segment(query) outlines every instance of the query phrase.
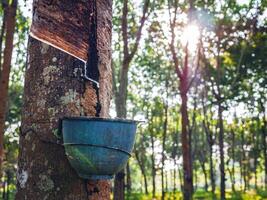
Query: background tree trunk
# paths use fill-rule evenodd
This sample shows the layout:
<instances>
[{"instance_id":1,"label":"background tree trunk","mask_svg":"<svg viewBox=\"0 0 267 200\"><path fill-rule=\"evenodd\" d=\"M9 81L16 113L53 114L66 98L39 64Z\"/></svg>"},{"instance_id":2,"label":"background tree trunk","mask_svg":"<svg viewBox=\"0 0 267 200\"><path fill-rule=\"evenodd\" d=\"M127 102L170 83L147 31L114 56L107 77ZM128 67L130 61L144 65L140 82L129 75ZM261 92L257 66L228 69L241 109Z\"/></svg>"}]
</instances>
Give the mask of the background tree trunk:
<instances>
[{"instance_id":1,"label":"background tree trunk","mask_svg":"<svg viewBox=\"0 0 267 200\"><path fill-rule=\"evenodd\" d=\"M126 111L127 113L126 106L127 95L128 77L128 73L129 63L125 63L124 61L121 71L120 82L119 92L118 92L115 97L115 101L117 117L120 118L126 118ZM115 176L114 191L114 200L124 200L125 198L124 189L125 191L125 169L123 169Z\"/></svg>"},{"instance_id":2,"label":"background tree trunk","mask_svg":"<svg viewBox=\"0 0 267 200\"><path fill-rule=\"evenodd\" d=\"M202 161L201 160L200 165L204 175L205 190L207 193L208 189L207 174L206 165L205 167L205 163L206 162Z\"/></svg>"},{"instance_id":3,"label":"background tree trunk","mask_svg":"<svg viewBox=\"0 0 267 200\"><path fill-rule=\"evenodd\" d=\"M202 104L204 117L205 119L203 121L203 125L206 137L207 142L209 146L208 148L209 150L209 169L210 178L211 190L213 199L215 199L215 180L214 176L213 161L213 146L214 142L213 135L210 125L209 119L206 120L207 117L208 119L206 108L204 102L204 95L202 98Z\"/></svg>"},{"instance_id":4,"label":"background tree trunk","mask_svg":"<svg viewBox=\"0 0 267 200\"><path fill-rule=\"evenodd\" d=\"M155 159L155 147L154 134L152 130L151 133L151 142L152 152L151 156L152 166L152 197L155 198L156 194L156 174Z\"/></svg>"},{"instance_id":5,"label":"background tree trunk","mask_svg":"<svg viewBox=\"0 0 267 200\"><path fill-rule=\"evenodd\" d=\"M180 182L180 188L182 192L184 187L183 184L183 179L182 170L178 169L179 180Z\"/></svg>"},{"instance_id":6,"label":"background tree trunk","mask_svg":"<svg viewBox=\"0 0 267 200\"><path fill-rule=\"evenodd\" d=\"M182 150L183 166L183 198L186 200L192 200L194 190L193 185L193 173L192 162L191 141L191 134L189 130L189 122L187 106L188 98L188 92L193 82L195 77L191 78L189 75L189 57L188 44L186 44L184 52L184 60L180 59L176 51L176 43L175 39L176 35L175 34L176 18L178 6L178 2L175 0L174 7L174 16L172 20L170 14L170 27L171 37L170 48L177 76L179 80L179 89L181 100L181 124L182 128L181 135ZM191 9L193 5L193 1L189 1L190 9ZM191 70L196 70L195 73L198 71L198 67L194 67L196 68ZM170 5L169 7L169 11L171 14Z\"/></svg>"},{"instance_id":7,"label":"background tree trunk","mask_svg":"<svg viewBox=\"0 0 267 200\"><path fill-rule=\"evenodd\" d=\"M80 179L74 170L70 165L65 155L64 148L58 142L57 136L60 134L59 125L59 119L65 116L93 116L108 117L109 104L112 86L111 81L111 36L112 0L96 1L96 33L89 32L96 36L95 41L89 41L94 43L89 52L89 66L98 77L100 83L99 94L99 99L97 96L97 88L91 83L81 78L80 73L84 63L70 56L65 53L32 38L29 39L29 44L26 74L25 81L24 102L19 146L18 177L16 199L62 199L66 200L85 199L110 199L110 185L109 181L87 181ZM101 112L98 108L101 103Z\"/></svg>"},{"instance_id":8,"label":"background tree trunk","mask_svg":"<svg viewBox=\"0 0 267 200\"><path fill-rule=\"evenodd\" d=\"M258 179L257 172L258 162L259 146L259 135L257 131L253 130L252 131L252 142L254 150L253 151L253 165L252 169L253 167L254 177L254 187L257 191L257 185ZM257 123L257 119L255 122Z\"/></svg>"},{"instance_id":9,"label":"background tree trunk","mask_svg":"<svg viewBox=\"0 0 267 200\"><path fill-rule=\"evenodd\" d=\"M267 143L266 139L267 131L267 124L266 115L265 111L266 112L265 108L264 103L260 101L261 110L262 114L262 124L263 122L261 129L262 142L264 162L264 176L265 174L264 181L264 188L267 189Z\"/></svg>"},{"instance_id":10,"label":"background tree trunk","mask_svg":"<svg viewBox=\"0 0 267 200\"><path fill-rule=\"evenodd\" d=\"M127 189L127 193L130 194L131 190L131 183L132 185L131 180L131 172L129 163L128 161L126 168L126 178L127 182L126 183Z\"/></svg>"},{"instance_id":11,"label":"background tree trunk","mask_svg":"<svg viewBox=\"0 0 267 200\"><path fill-rule=\"evenodd\" d=\"M176 181L177 177L176 179L177 174L176 173L176 169L173 169L173 191L174 199L177 199L175 198L176 196L176 189L177 191ZM176 160L174 163L175 167L176 165Z\"/></svg>"},{"instance_id":12,"label":"background tree trunk","mask_svg":"<svg viewBox=\"0 0 267 200\"><path fill-rule=\"evenodd\" d=\"M241 150L242 162L243 170L242 168L243 173L244 189L244 193L247 189L247 166L246 162L245 147L245 139L244 132L242 129L241 134Z\"/></svg>"},{"instance_id":13,"label":"background tree trunk","mask_svg":"<svg viewBox=\"0 0 267 200\"><path fill-rule=\"evenodd\" d=\"M165 191L168 191L168 173L166 171L165 176Z\"/></svg>"},{"instance_id":14,"label":"background tree trunk","mask_svg":"<svg viewBox=\"0 0 267 200\"><path fill-rule=\"evenodd\" d=\"M235 159L236 161L235 156L235 144L236 146L235 142L236 144L235 139L235 134L234 130L231 130L232 140L232 151L231 149L232 157L232 169L231 171L232 175L231 186L232 184L231 188L232 186L232 191L235 192L235 182L236 184L235 175Z\"/></svg>"},{"instance_id":15,"label":"background tree trunk","mask_svg":"<svg viewBox=\"0 0 267 200\"><path fill-rule=\"evenodd\" d=\"M168 105L167 103L164 107L164 118L163 129L163 133L162 150L161 154L162 159L161 176L162 184L161 182L162 190L162 195L161 199L163 200L165 199L164 182L164 175L165 159L165 150L166 142L168 121ZM166 88L167 90L169 89L167 88ZM168 95L167 96L168 98ZM166 181L167 183L167 180ZM167 187L167 184L166 185Z\"/></svg>"},{"instance_id":16,"label":"background tree trunk","mask_svg":"<svg viewBox=\"0 0 267 200\"><path fill-rule=\"evenodd\" d=\"M1 27L0 38L0 79L1 79L2 63L2 52L3 46L4 36L6 28L6 11L5 11L8 5L6 1L2 1L1 5L3 10L2 21Z\"/></svg>"},{"instance_id":17,"label":"background tree trunk","mask_svg":"<svg viewBox=\"0 0 267 200\"><path fill-rule=\"evenodd\" d=\"M142 158L140 156L142 156L141 154L139 157L139 155L138 151L135 151L135 154L137 162L139 166L144 179L145 194L148 194L148 185L146 172L145 165Z\"/></svg>"},{"instance_id":18,"label":"background tree trunk","mask_svg":"<svg viewBox=\"0 0 267 200\"><path fill-rule=\"evenodd\" d=\"M213 151L212 153L213 149L213 145L209 145L209 163L210 171L210 175L211 191L214 198L215 196L215 180L214 176L213 161Z\"/></svg>"},{"instance_id":19,"label":"background tree trunk","mask_svg":"<svg viewBox=\"0 0 267 200\"><path fill-rule=\"evenodd\" d=\"M129 30L128 23L128 0L124 0L123 3L122 14L121 27L123 42L123 58L121 63L121 67L119 73L120 76L116 79L119 83L119 87L117 88L116 84L112 85L115 91L115 102L117 117L122 118L126 118L127 114L126 102L127 100L128 75L130 64L133 58L137 51L140 41L144 24L147 19L148 15L148 11L150 0L145 0L143 8L142 16L140 20L140 24L137 30L135 37L135 41L131 49L128 43L129 36L128 35ZM124 179L125 173L123 169L115 176L114 191L114 200L124 200L125 181ZM112 76L115 77L117 76Z\"/></svg>"},{"instance_id":20,"label":"background tree trunk","mask_svg":"<svg viewBox=\"0 0 267 200\"><path fill-rule=\"evenodd\" d=\"M180 91L182 102L181 108L182 120L182 132L181 136L182 146L183 164L184 176L183 192L185 200L190 200L192 199L193 191L193 174L192 163L191 159L192 159L191 155L190 140L189 132L188 127L189 129L189 124L187 106L187 93L186 91L188 86L187 79L187 73L184 73L184 78L180 80ZM187 68L187 66L184 67Z\"/></svg>"},{"instance_id":21,"label":"background tree trunk","mask_svg":"<svg viewBox=\"0 0 267 200\"><path fill-rule=\"evenodd\" d=\"M1 72L0 83L0 137L0 177L1 179L2 169L2 165L4 158L4 141L5 123L7 106L8 94L9 77L11 68L11 63L13 47L13 42L15 29L17 4L17 0L12 0L11 5L7 5L7 6L4 10L4 16L6 16L3 22L6 26L5 45L3 61L2 69L2 71L0 67Z\"/></svg>"},{"instance_id":22,"label":"background tree trunk","mask_svg":"<svg viewBox=\"0 0 267 200\"><path fill-rule=\"evenodd\" d=\"M221 192L220 197L221 195L221 200L224 200L225 198L225 174L224 157L224 131L223 120L222 116L223 110L220 100L219 99L218 108L218 115L219 119L218 123L219 129L219 143L220 161L220 169L221 179L220 188Z\"/></svg>"}]
</instances>

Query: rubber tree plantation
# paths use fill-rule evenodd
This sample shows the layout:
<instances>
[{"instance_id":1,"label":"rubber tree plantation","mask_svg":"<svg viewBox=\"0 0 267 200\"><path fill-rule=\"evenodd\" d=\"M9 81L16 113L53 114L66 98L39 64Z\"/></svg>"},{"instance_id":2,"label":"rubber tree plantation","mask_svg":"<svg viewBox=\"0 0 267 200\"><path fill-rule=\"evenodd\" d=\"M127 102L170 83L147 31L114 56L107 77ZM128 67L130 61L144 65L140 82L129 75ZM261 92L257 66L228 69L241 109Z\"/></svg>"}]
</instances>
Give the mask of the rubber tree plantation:
<instances>
[{"instance_id":1,"label":"rubber tree plantation","mask_svg":"<svg viewBox=\"0 0 267 200\"><path fill-rule=\"evenodd\" d=\"M108 200L190 200L199 199L212 200L267 199L267 9L266 0L179 1L175 0L160 1L152 0L67 0L63 1L35 0L1 0L0 6L0 199L6 200L21 199L77 200L83 199Z\"/></svg>"}]
</instances>

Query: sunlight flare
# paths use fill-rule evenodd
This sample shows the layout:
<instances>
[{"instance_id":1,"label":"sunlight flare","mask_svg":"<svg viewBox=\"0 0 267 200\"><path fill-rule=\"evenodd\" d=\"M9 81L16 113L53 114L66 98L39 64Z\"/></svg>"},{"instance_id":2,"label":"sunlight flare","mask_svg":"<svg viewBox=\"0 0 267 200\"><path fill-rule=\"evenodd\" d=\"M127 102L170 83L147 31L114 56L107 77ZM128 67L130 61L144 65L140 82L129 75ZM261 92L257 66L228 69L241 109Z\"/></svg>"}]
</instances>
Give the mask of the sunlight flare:
<instances>
[{"instance_id":1,"label":"sunlight flare","mask_svg":"<svg viewBox=\"0 0 267 200\"><path fill-rule=\"evenodd\" d=\"M200 33L199 27L195 24L188 24L184 29L181 36L181 41L183 46L187 46L185 45L188 44L188 49L191 53L192 52L196 51L197 47L199 41Z\"/></svg>"}]
</instances>

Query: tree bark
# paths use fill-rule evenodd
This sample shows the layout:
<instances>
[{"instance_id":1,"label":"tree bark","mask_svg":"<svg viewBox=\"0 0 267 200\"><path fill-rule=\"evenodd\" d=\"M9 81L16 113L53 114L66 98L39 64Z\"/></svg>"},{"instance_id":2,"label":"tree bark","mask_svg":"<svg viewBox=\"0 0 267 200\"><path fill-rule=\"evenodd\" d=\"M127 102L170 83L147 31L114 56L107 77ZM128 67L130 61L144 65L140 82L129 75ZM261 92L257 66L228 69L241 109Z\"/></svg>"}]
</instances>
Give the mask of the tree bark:
<instances>
[{"instance_id":1,"label":"tree bark","mask_svg":"<svg viewBox=\"0 0 267 200\"><path fill-rule=\"evenodd\" d=\"M209 152L210 150L209 155L209 159L210 175L211 191L214 199L215 196L215 180L214 176L213 161L213 151L212 153L213 149L213 145L210 145L209 148Z\"/></svg>"},{"instance_id":2,"label":"tree bark","mask_svg":"<svg viewBox=\"0 0 267 200\"><path fill-rule=\"evenodd\" d=\"M254 167L253 165L254 179L254 187L257 191L257 185L258 179L257 174L258 158L259 148L258 143L259 145L259 140L258 135L259 135L257 131L253 130L252 142L254 147L252 148L254 148L253 153L253 163ZM257 124L257 121L256 122Z\"/></svg>"},{"instance_id":3,"label":"tree bark","mask_svg":"<svg viewBox=\"0 0 267 200\"><path fill-rule=\"evenodd\" d=\"M34 8L33 19L32 25L30 29L30 35L35 38L62 50L82 60L87 61L88 57L88 51L90 44L88 36L90 32L89 24L90 14L88 1L79 0L73 1L68 0L66 1L46 1L35 1ZM80 37L73 37L75 33ZM96 0L91 0L92 3Z\"/></svg>"},{"instance_id":4,"label":"tree bark","mask_svg":"<svg viewBox=\"0 0 267 200\"><path fill-rule=\"evenodd\" d=\"M128 161L126 168L126 177L127 183L126 181L127 190L127 194L130 195L131 191L131 183L132 185L131 180L131 172L129 163Z\"/></svg>"},{"instance_id":5,"label":"tree bark","mask_svg":"<svg viewBox=\"0 0 267 200\"><path fill-rule=\"evenodd\" d=\"M2 2L2 7L3 11L2 22L1 26L0 39L0 78L1 80L2 64L2 51L4 38L6 27L6 7L8 6L7 2L3 1Z\"/></svg>"},{"instance_id":6,"label":"tree bark","mask_svg":"<svg viewBox=\"0 0 267 200\"><path fill-rule=\"evenodd\" d=\"M264 160L264 188L267 189L267 140L266 142L267 138L266 139L267 131L267 125L266 114L266 110L263 102L261 101L259 102L260 104L262 115L262 123L261 130L262 144L263 150L262 148Z\"/></svg>"},{"instance_id":7,"label":"tree bark","mask_svg":"<svg viewBox=\"0 0 267 200\"><path fill-rule=\"evenodd\" d=\"M147 158L145 155L146 149L143 143L141 143L141 149L139 150L140 149L136 150L135 148L135 153L137 162L139 166L144 179L145 191L146 196L148 193L148 183L146 171L145 162ZM144 136L142 133L142 136L141 141L143 141Z\"/></svg>"},{"instance_id":8,"label":"tree bark","mask_svg":"<svg viewBox=\"0 0 267 200\"><path fill-rule=\"evenodd\" d=\"M152 197L155 198L156 194L156 175L155 160L155 154L154 139L154 134L151 130L151 140L152 152L151 156L152 166Z\"/></svg>"},{"instance_id":9,"label":"tree bark","mask_svg":"<svg viewBox=\"0 0 267 200\"><path fill-rule=\"evenodd\" d=\"M119 91L116 95L115 93L115 101L117 117L122 118L126 118L126 111L127 113L126 106L127 94L128 80L128 76L129 62L126 63L124 60L120 74L121 72L120 81ZM123 169L115 176L114 191L114 200L124 200L125 198L124 189L125 191L125 179L124 181L125 173L125 169Z\"/></svg>"},{"instance_id":10,"label":"tree bark","mask_svg":"<svg viewBox=\"0 0 267 200\"><path fill-rule=\"evenodd\" d=\"M173 169L173 195L175 200L176 198L176 192L177 188L176 183L176 175L177 177L176 173L176 169ZM174 166L176 166L176 162L174 159Z\"/></svg>"},{"instance_id":11,"label":"tree bark","mask_svg":"<svg viewBox=\"0 0 267 200\"><path fill-rule=\"evenodd\" d=\"M182 148L183 164L184 178L183 183L184 181L183 187L184 200L190 200L192 199L193 191L193 178L192 161L190 143L189 132L188 128L189 124L187 106L187 92L186 92L188 84L187 83L187 74L185 74L183 79L180 80L180 91L182 102L181 108L182 120L182 135L181 133Z\"/></svg>"},{"instance_id":12,"label":"tree bark","mask_svg":"<svg viewBox=\"0 0 267 200\"><path fill-rule=\"evenodd\" d=\"M148 184L147 177L146 173L143 173L144 180L145 188L145 194L148 195Z\"/></svg>"},{"instance_id":13,"label":"tree bark","mask_svg":"<svg viewBox=\"0 0 267 200\"><path fill-rule=\"evenodd\" d=\"M185 54L184 59L182 66L179 62L179 59L176 51L175 36L175 29L174 29L176 21L176 12L178 7L176 1L175 6L175 11L174 18L170 20L171 37L170 48L177 76L180 82L179 86L179 90L182 103L181 106L181 123L182 127L181 140L182 146L183 168L183 198L186 200L191 200L194 192L193 185L193 173L192 164L191 141L191 134L189 130L189 121L188 116L187 103L188 99L187 94L191 86L191 84L194 80L193 77L190 81L189 72L189 67L188 63L189 59L188 45L186 45L184 53ZM199 69L197 66L195 70ZM170 6L169 9L170 12Z\"/></svg>"},{"instance_id":14,"label":"tree bark","mask_svg":"<svg viewBox=\"0 0 267 200\"><path fill-rule=\"evenodd\" d=\"M127 98L128 76L129 67L132 60L137 51L140 41L144 24L147 19L147 16L150 0L146 0L143 7L142 17L141 17L139 26L135 37L135 41L131 50L128 43L128 5L128 0L124 0L123 2L121 26L123 41L123 59L121 63L120 74L118 78L119 83L119 87L117 88L116 84L112 86L115 88L115 102L117 117L122 118L126 118L127 112L126 104ZM124 179L125 173L123 168L115 177L114 190L114 200L124 200L125 181Z\"/></svg>"},{"instance_id":15,"label":"tree bark","mask_svg":"<svg viewBox=\"0 0 267 200\"><path fill-rule=\"evenodd\" d=\"M168 191L168 173L166 171L165 176L165 191Z\"/></svg>"},{"instance_id":16,"label":"tree bark","mask_svg":"<svg viewBox=\"0 0 267 200\"><path fill-rule=\"evenodd\" d=\"M231 150L232 154L232 173L231 171L232 175L232 182L231 180L232 184L231 183L232 187L233 192L235 192L235 181L236 183L235 178L235 144L236 146L235 142L236 144L235 139L235 135L234 130L231 130L232 136L232 152Z\"/></svg>"},{"instance_id":17,"label":"tree bark","mask_svg":"<svg viewBox=\"0 0 267 200\"><path fill-rule=\"evenodd\" d=\"M135 150L136 159L139 166L144 179L145 191L146 196L148 193L148 185L146 172L143 160L144 159L140 158L139 153L136 151Z\"/></svg>"},{"instance_id":18,"label":"tree bark","mask_svg":"<svg viewBox=\"0 0 267 200\"><path fill-rule=\"evenodd\" d=\"M244 130L242 130L241 133L241 152L242 160L242 164L243 170L242 168L243 173L244 189L244 193L247 189L247 169L246 158L244 144L245 146Z\"/></svg>"},{"instance_id":19,"label":"tree bark","mask_svg":"<svg viewBox=\"0 0 267 200\"><path fill-rule=\"evenodd\" d=\"M0 140L0 179L1 177L2 165L4 158L4 140L5 124L7 105L8 95L8 91L9 79L11 67L11 63L13 47L13 43L16 21L17 0L13 0L11 4L6 7L4 11L4 15L6 16L6 22L2 22L7 24L6 25L6 36L4 53L2 69L1 73L0 86Z\"/></svg>"},{"instance_id":20,"label":"tree bark","mask_svg":"<svg viewBox=\"0 0 267 200\"><path fill-rule=\"evenodd\" d=\"M182 170L178 169L179 180L180 182L180 188L182 192L184 187L183 184L183 179L182 174Z\"/></svg>"},{"instance_id":21,"label":"tree bark","mask_svg":"<svg viewBox=\"0 0 267 200\"><path fill-rule=\"evenodd\" d=\"M219 128L219 144L220 162L220 173L221 177L220 188L221 192L220 194L221 200L225 200L225 174L224 157L224 130L222 114L223 114L223 108L220 101L219 100L218 106Z\"/></svg>"},{"instance_id":22,"label":"tree bark","mask_svg":"<svg viewBox=\"0 0 267 200\"><path fill-rule=\"evenodd\" d=\"M201 161L200 163L202 171L203 171L205 184L205 190L207 193L208 189L207 174L207 172L204 160L203 162Z\"/></svg>"},{"instance_id":23,"label":"tree bark","mask_svg":"<svg viewBox=\"0 0 267 200\"><path fill-rule=\"evenodd\" d=\"M103 0L89 3L88 7L95 6L96 10L91 15L96 17L95 30L91 30L89 38L95 35L96 37L90 44L93 49L89 49L90 63L91 72L98 75L100 86L99 91L94 84L85 80L80 76L84 63L70 56L65 53L32 38L29 39L29 45L25 80L24 101L19 147L19 154L17 180L17 187L16 200L33 199L56 199L73 200L88 199L93 200L110 199L110 182L102 180L96 181L88 180L82 180L70 165L65 155L64 148L57 144L63 140L58 138L60 119L65 116L93 116L108 117L109 104L111 96L112 83L111 78L111 34L112 4L111 0ZM99 111L99 103L102 107ZM50 2L41 0L46 3Z\"/></svg>"},{"instance_id":24,"label":"tree bark","mask_svg":"<svg viewBox=\"0 0 267 200\"><path fill-rule=\"evenodd\" d=\"M243 181L243 169L242 158L240 155L239 162L240 176L240 188L242 191Z\"/></svg>"},{"instance_id":25,"label":"tree bark","mask_svg":"<svg viewBox=\"0 0 267 200\"><path fill-rule=\"evenodd\" d=\"M152 183L152 197L155 198L156 196L156 168L155 163L156 165L155 160L155 146L154 131L152 127L153 127L153 116L152 116L149 121L150 121L149 128L150 137L152 153L151 154L151 163L152 167L151 167ZM147 113L147 117L148 119L148 115Z\"/></svg>"},{"instance_id":26,"label":"tree bark","mask_svg":"<svg viewBox=\"0 0 267 200\"><path fill-rule=\"evenodd\" d=\"M208 120L204 120L208 117L207 116L206 110L204 102L204 98L202 98L202 102L204 118L206 118L203 120L203 124L206 135L206 139L209 146L209 168L210 176L211 190L213 199L215 199L215 181L214 177L213 160L213 145L214 143L213 134L210 127L210 122L209 124Z\"/></svg>"},{"instance_id":27,"label":"tree bark","mask_svg":"<svg viewBox=\"0 0 267 200\"><path fill-rule=\"evenodd\" d=\"M165 151L167 131L168 121L168 104L166 104L164 108L164 115L165 119L164 117L163 132L163 139L161 156L162 158L161 177L162 183L162 195L161 199L164 200L165 198L164 181L164 174L165 158Z\"/></svg>"}]
</instances>

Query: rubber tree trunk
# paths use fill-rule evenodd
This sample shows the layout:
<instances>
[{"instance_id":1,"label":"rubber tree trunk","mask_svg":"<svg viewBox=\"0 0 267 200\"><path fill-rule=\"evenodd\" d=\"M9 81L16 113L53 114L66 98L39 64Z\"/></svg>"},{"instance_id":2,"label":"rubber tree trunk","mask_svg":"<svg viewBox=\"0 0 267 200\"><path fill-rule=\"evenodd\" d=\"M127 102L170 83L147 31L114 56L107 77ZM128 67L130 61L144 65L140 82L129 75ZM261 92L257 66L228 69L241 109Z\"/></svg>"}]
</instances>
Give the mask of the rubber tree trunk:
<instances>
[{"instance_id":1,"label":"rubber tree trunk","mask_svg":"<svg viewBox=\"0 0 267 200\"><path fill-rule=\"evenodd\" d=\"M213 165L214 167L213 162L213 144L210 143L209 146L209 164L210 172L210 176L211 190L213 198L215 197L215 183L214 172ZM212 137L211 138L212 140Z\"/></svg>"},{"instance_id":2,"label":"rubber tree trunk","mask_svg":"<svg viewBox=\"0 0 267 200\"><path fill-rule=\"evenodd\" d=\"M156 196L156 174L155 161L155 157L154 153L155 155L154 150L155 152L154 148L155 150L154 145L154 139L151 140L153 140L152 145L152 153L151 157L152 163L152 197L155 198Z\"/></svg>"},{"instance_id":3,"label":"rubber tree trunk","mask_svg":"<svg viewBox=\"0 0 267 200\"><path fill-rule=\"evenodd\" d=\"M191 149L189 132L188 128L189 124L187 106L187 102L188 100L186 91L187 85L187 78L183 78L180 82L180 91L182 102L181 108L182 120L182 132L181 136L182 146L183 166L184 175L183 178L183 195L185 200L190 200L192 199L193 191L193 176L192 163L191 159L192 159L191 153ZM187 77L187 74L186 76L183 77Z\"/></svg>"},{"instance_id":4,"label":"rubber tree trunk","mask_svg":"<svg viewBox=\"0 0 267 200\"><path fill-rule=\"evenodd\" d=\"M1 20L2 21L0 35L0 76L1 78L2 64L2 53L4 38L6 27L6 14L5 10L7 6L7 2L3 1L2 2L2 8L3 12L2 10L3 14Z\"/></svg>"},{"instance_id":5,"label":"rubber tree trunk","mask_svg":"<svg viewBox=\"0 0 267 200\"><path fill-rule=\"evenodd\" d=\"M93 116L108 117L109 105L111 94L112 83L111 78L111 38L112 0L100 0L96 2L97 13L95 46L92 45L92 51L89 55L89 66L99 80L100 84L99 92L93 83L84 80L80 75L84 63L70 56L65 53L32 38L29 39L28 55L25 79L24 102L22 117L22 121L19 145L19 154L17 178L17 187L16 200L33 199L45 199L84 200L88 199L92 200L105 200L110 199L110 181L86 181L80 178L70 165L65 155L64 147L57 144L63 140L57 139L60 134L60 118L67 116ZM98 109L101 104L101 110Z\"/></svg>"},{"instance_id":6,"label":"rubber tree trunk","mask_svg":"<svg viewBox=\"0 0 267 200\"><path fill-rule=\"evenodd\" d=\"M123 66L121 70L120 82L119 91L116 95L115 100L117 117L122 118L126 118L126 111L127 113L126 105L127 95L128 77L128 73L129 63L123 63ZM114 189L114 200L124 200L125 198L125 193L124 195L125 187L125 179L124 181L125 175L125 169L123 169L115 176Z\"/></svg>"},{"instance_id":7,"label":"rubber tree trunk","mask_svg":"<svg viewBox=\"0 0 267 200\"><path fill-rule=\"evenodd\" d=\"M167 103L164 107L164 119L163 128L162 147L161 158L162 156L161 160L162 161L161 174L161 180L162 194L161 199L164 200L165 198L164 181L164 175L165 159L165 150L167 133L168 119L168 105Z\"/></svg>"},{"instance_id":8,"label":"rubber tree trunk","mask_svg":"<svg viewBox=\"0 0 267 200\"><path fill-rule=\"evenodd\" d=\"M144 180L145 193L147 196L148 192L148 185L146 172L144 160L142 157L143 156L138 154L140 153L136 152L135 153L137 162L139 166Z\"/></svg>"},{"instance_id":9,"label":"rubber tree trunk","mask_svg":"<svg viewBox=\"0 0 267 200\"><path fill-rule=\"evenodd\" d=\"M239 161L239 165L240 179L239 180L240 184L240 188L242 191L243 183L243 167L242 162L242 158L240 155Z\"/></svg>"},{"instance_id":10,"label":"rubber tree trunk","mask_svg":"<svg viewBox=\"0 0 267 200\"><path fill-rule=\"evenodd\" d=\"M210 180L212 196L212 199L215 199L215 180L214 175L213 158L213 146L214 142L213 135L212 131L210 127L210 123L204 121L207 121L205 120L204 119L203 124L206 136L207 144L208 142L209 156L209 170ZM202 104L204 113L204 117L207 118L207 116L205 106L203 101Z\"/></svg>"},{"instance_id":11,"label":"rubber tree trunk","mask_svg":"<svg viewBox=\"0 0 267 200\"><path fill-rule=\"evenodd\" d=\"M174 169L173 172L173 195L175 200L176 198L175 199L176 195L176 191L177 189L176 182L176 178L177 174L176 173L176 169ZM174 164L176 167L176 162L174 158Z\"/></svg>"},{"instance_id":12,"label":"rubber tree trunk","mask_svg":"<svg viewBox=\"0 0 267 200\"><path fill-rule=\"evenodd\" d=\"M148 184L147 177L146 173L143 173L144 180L145 188L145 194L148 195Z\"/></svg>"},{"instance_id":13,"label":"rubber tree trunk","mask_svg":"<svg viewBox=\"0 0 267 200\"><path fill-rule=\"evenodd\" d=\"M194 172L193 170L194 182L195 180L194 185L194 190L197 191L198 189L198 180L197 171L195 170Z\"/></svg>"},{"instance_id":14,"label":"rubber tree trunk","mask_svg":"<svg viewBox=\"0 0 267 200\"><path fill-rule=\"evenodd\" d=\"M168 191L168 173L165 173L165 191Z\"/></svg>"},{"instance_id":15,"label":"rubber tree trunk","mask_svg":"<svg viewBox=\"0 0 267 200\"><path fill-rule=\"evenodd\" d=\"M4 141L5 123L7 107L8 95L8 91L9 79L11 67L11 63L13 47L13 43L15 28L17 4L17 0L13 0L11 4L6 7L4 11L4 15L6 16L4 24L6 25L6 30L5 45L4 53L3 62L1 73L0 82L0 177L1 179L2 165L4 157Z\"/></svg>"},{"instance_id":16,"label":"rubber tree trunk","mask_svg":"<svg viewBox=\"0 0 267 200\"><path fill-rule=\"evenodd\" d=\"M241 133L241 151L242 161L243 171L242 169L243 173L244 188L244 192L246 192L247 188L247 167L246 162L245 147L245 141L244 130L242 130Z\"/></svg>"},{"instance_id":17,"label":"rubber tree trunk","mask_svg":"<svg viewBox=\"0 0 267 200\"><path fill-rule=\"evenodd\" d=\"M257 131L253 131L252 142L254 150L253 153L253 164L254 180L254 188L257 190L258 189L257 184L258 180L257 171L258 162L259 146L259 135Z\"/></svg>"},{"instance_id":18,"label":"rubber tree trunk","mask_svg":"<svg viewBox=\"0 0 267 200\"><path fill-rule=\"evenodd\" d=\"M179 177L180 187L181 191L183 191L183 183L182 170L178 169L178 173Z\"/></svg>"},{"instance_id":19,"label":"rubber tree trunk","mask_svg":"<svg viewBox=\"0 0 267 200\"><path fill-rule=\"evenodd\" d=\"M145 150L143 144L141 144L142 146L142 150L144 151L135 151L135 157L137 161L138 166L139 165L141 172L142 175L144 179L145 190L145 194L148 194L148 190L147 177L145 165L145 160L143 160L147 158L143 156L145 155L143 155Z\"/></svg>"},{"instance_id":20,"label":"rubber tree trunk","mask_svg":"<svg viewBox=\"0 0 267 200\"><path fill-rule=\"evenodd\" d=\"M225 174L224 157L224 130L222 114L223 114L223 109L221 103L219 103L218 106L219 125L219 144L220 162L220 173L221 177L220 188L221 192L220 194L221 200L225 200Z\"/></svg>"},{"instance_id":21,"label":"rubber tree trunk","mask_svg":"<svg viewBox=\"0 0 267 200\"><path fill-rule=\"evenodd\" d=\"M266 110L264 104L265 103L260 102L261 107L261 111L263 115L262 118L262 123L263 123L261 128L262 144L263 150L262 148L264 160L264 175L265 173L264 180L264 188L266 191L267 187L267 143L266 139L267 131L267 127L266 112L265 114Z\"/></svg>"},{"instance_id":22,"label":"rubber tree trunk","mask_svg":"<svg viewBox=\"0 0 267 200\"><path fill-rule=\"evenodd\" d=\"M208 176L206 168L205 163L206 162L202 161L201 160L200 165L204 175L205 190L207 193L208 191L208 183L207 178Z\"/></svg>"},{"instance_id":23,"label":"rubber tree trunk","mask_svg":"<svg viewBox=\"0 0 267 200\"><path fill-rule=\"evenodd\" d=\"M152 166L151 170L152 178L152 197L155 198L156 196L156 168L155 163L156 165L155 156L155 138L154 133L152 129L150 129L150 133L151 145L152 150L151 157L151 162ZM153 117L151 120L152 125L153 127Z\"/></svg>"},{"instance_id":24,"label":"rubber tree trunk","mask_svg":"<svg viewBox=\"0 0 267 200\"><path fill-rule=\"evenodd\" d=\"M127 189L127 193L130 194L132 186L131 177L131 171L129 163L129 161L126 166L126 181L127 179L126 185Z\"/></svg>"},{"instance_id":25,"label":"rubber tree trunk","mask_svg":"<svg viewBox=\"0 0 267 200\"><path fill-rule=\"evenodd\" d=\"M236 162L235 153L235 144L236 146L235 138L235 134L234 130L231 130L232 140L232 148L231 152L232 156L232 179L231 184L232 190L233 192L237 191L235 189L235 182L236 184L235 175L235 160Z\"/></svg>"}]
</instances>

